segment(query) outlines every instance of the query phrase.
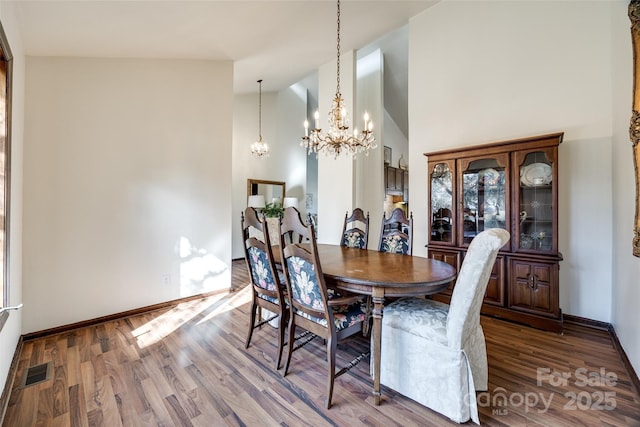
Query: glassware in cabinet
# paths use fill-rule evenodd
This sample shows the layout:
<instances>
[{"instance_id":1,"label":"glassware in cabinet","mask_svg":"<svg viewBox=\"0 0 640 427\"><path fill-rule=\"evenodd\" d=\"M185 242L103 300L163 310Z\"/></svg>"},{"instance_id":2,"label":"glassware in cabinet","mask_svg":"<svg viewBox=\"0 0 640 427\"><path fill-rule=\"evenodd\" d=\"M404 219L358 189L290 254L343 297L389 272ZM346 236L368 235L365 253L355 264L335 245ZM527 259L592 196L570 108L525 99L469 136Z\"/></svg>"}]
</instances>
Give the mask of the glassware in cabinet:
<instances>
[{"instance_id":1,"label":"glassware in cabinet","mask_svg":"<svg viewBox=\"0 0 640 427\"><path fill-rule=\"evenodd\" d=\"M533 252L552 253L557 252L557 208L555 204L556 179L555 166L555 153L553 149L544 151L527 151L514 153L515 164L518 169L516 188L518 189L516 197L516 208L518 212L518 219L515 223L515 229L512 237L516 243L514 250L524 252Z\"/></svg>"}]
</instances>

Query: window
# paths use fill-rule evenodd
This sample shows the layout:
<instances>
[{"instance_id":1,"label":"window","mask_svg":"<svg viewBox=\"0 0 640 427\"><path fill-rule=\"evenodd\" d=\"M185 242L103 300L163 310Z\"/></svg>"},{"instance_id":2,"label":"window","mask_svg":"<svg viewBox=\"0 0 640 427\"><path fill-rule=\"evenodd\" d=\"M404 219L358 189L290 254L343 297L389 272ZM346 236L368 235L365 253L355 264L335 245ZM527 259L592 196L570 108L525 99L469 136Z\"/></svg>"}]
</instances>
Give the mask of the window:
<instances>
[{"instance_id":1,"label":"window","mask_svg":"<svg viewBox=\"0 0 640 427\"><path fill-rule=\"evenodd\" d=\"M8 254L9 243L10 183L11 147L11 105L12 71L12 56L4 30L0 23L0 308L9 305ZM0 316L0 329L3 322L3 316Z\"/></svg>"}]
</instances>

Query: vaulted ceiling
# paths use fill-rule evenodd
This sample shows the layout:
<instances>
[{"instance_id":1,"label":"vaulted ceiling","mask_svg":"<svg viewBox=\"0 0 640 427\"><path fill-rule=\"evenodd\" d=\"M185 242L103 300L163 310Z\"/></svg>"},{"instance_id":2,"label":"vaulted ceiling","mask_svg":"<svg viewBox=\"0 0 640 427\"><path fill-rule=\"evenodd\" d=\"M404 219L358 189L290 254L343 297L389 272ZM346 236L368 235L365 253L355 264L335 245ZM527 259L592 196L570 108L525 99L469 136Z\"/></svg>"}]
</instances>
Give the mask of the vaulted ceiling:
<instances>
[{"instance_id":1,"label":"vaulted ceiling","mask_svg":"<svg viewBox=\"0 0 640 427\"><path fill-rule=\"evenodd\" d=\"M2 2L14 6L26 55L50 56L197 59L230 60L234 62L234 92L239 93L257 92L256 79L263 78L263 91L280 90L298 81L335 57L336 51L336 2L331 0L248 1L236 0L165 1L91 0L62 1L54 0L20 0ZM410 18L433 5L437 1L377 1L343 0L341 4L341 50L345 51L361 48L386 34L407 24Z\"/></svg>"}]
</instances>

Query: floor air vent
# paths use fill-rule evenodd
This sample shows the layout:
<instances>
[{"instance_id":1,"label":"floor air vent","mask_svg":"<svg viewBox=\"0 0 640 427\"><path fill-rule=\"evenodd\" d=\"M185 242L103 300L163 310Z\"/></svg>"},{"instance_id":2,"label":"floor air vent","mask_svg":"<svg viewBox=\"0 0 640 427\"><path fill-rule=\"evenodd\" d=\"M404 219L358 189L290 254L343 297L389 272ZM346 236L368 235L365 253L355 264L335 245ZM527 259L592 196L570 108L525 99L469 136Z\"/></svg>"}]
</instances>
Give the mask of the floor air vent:
<instances>
[{"instance_id":1,"label":"floor air vent","mask_svg":"<svg viewBox=\"0 0 640 427\"><path fill-rule=\"evenodd\" d=\"M26 387L40 383L50 379L51 373L51 362L49 362L44 364L33 366L27 369L20 387Z\"/></svg>"}]
</instances>

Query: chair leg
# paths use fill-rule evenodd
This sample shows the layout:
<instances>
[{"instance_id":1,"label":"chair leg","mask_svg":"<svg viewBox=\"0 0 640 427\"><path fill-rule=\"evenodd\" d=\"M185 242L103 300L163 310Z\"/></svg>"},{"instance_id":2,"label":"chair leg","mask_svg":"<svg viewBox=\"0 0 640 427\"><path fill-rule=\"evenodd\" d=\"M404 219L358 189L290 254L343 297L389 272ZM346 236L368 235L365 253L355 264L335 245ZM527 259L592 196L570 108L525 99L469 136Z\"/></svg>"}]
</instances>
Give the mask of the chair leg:
<instances>
[{"instance_id":1,"label":"chair leg","mask_svg":"<svg viewBox=\"0 0 640 427\"><path fill-rule=\"evenodd\" d=\"M282 355L284 344L285 333L288 321L288 311L283 309L278 319L278 333L279 337L278 350L278 355L276 363L276 370L279 370L281 365Z\"/></svg>"},{"instance_id":2,"label":"chair leg","mask_svg":"<svg viewBox=\"0 0 640 427\"><path fill-rule=\"evenodd\" d=\"M250 317L248 334L246 340L245 344L245 348L248 348L250 344L252 337L253 331L255 327L255 321L257 310L257 305L255 301L255 297L254 295L252 302L250 312Z\"/></svg>"},{"instance_id":3,"label":"chair leg","mask_svg":"<svg viewBox=\"0 0 640 427\"><path fill-rule=\"evenodd\" d=\"M294 316L290 315L289 317L288 328L289 333L287 349L287 357L283 373L283 377L287 375L290 362L295 342L295 337L294 335L295 331Z\"/></svg>"},{"instance_id":4,"label":"chair leg","mask_svg":"<svg viewBox=\"0 0 640 427\"><path fill-rule=\"evenodd\" d=\"M335 376L335 358L337 347L337 339L329 335L327 342L328 373L328 384L326 406L327 410L331 408L332 400L333 389Z\"/></svg>"}]
</instances>

